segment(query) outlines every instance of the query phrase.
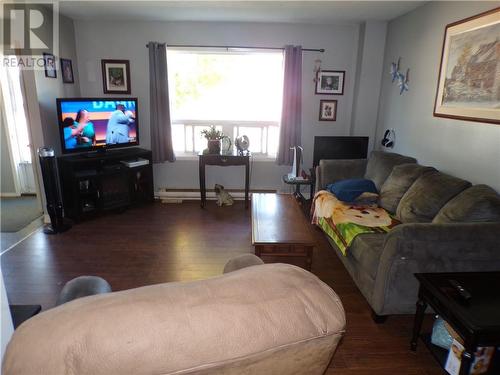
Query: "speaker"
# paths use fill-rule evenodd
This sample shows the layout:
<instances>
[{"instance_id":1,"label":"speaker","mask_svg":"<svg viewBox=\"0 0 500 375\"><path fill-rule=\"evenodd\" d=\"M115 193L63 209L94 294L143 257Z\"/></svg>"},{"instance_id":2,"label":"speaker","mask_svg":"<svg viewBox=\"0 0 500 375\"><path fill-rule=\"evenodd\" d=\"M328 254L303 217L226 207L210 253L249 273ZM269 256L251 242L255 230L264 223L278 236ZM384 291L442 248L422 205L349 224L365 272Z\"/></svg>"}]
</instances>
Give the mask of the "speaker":
<instances>
[{"instance_id":1,"label":"speaker","mask_svg":"<svg viewBox=\"0 0 500 375\"><path fill-rule=\"evenodd\" d=\"M51 223L44 228L44 233L49 234L55 234L63 232L69 229L72 226L65 222L63 216L63 207L61 191L57 167L57 163L54 150L51 148L43 147L38 149L39 158L43 180L44 187L47 204L47 209Z\"/></svg>"}]
</instances>

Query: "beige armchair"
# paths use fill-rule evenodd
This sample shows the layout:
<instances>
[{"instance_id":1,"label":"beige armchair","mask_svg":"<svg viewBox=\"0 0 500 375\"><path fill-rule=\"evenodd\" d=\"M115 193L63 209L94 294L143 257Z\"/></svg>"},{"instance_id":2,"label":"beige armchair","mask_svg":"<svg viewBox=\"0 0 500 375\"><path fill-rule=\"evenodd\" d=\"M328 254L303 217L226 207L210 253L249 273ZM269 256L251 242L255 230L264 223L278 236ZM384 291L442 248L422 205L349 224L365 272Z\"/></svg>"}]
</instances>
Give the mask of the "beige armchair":
<instances>
[{"instance_id":1,"label":"beige armchair","mask_svg":"<svg viewBox=\"0 0 500 375\"><path fill-rule=\"evenodd\" d=\"M4 375L53 375L57 374L102 375L231 374L321 374L326 370L345 328L345 315L341 302L334 291L312 274L298 267L282 264L268 264L251 266L201 281L160 284L129 290L80 298L44 312L23 323L15 332L8 346L2 369Z\"/></svg>"}]
</instances>

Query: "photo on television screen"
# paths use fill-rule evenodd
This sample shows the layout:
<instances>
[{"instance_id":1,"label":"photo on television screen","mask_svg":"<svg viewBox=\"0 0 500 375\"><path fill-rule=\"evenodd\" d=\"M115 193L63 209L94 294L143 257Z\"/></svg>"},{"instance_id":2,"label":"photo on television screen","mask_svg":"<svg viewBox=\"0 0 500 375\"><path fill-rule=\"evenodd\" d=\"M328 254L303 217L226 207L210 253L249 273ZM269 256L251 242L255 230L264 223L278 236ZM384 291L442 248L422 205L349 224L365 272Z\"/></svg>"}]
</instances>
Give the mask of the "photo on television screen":
<instances>
[{"instance_id":1,"label":"photo on television screen","mask_svg":"<svg viewBox=\"0 0 500 375\"><path fill-rule=\"evenodd\" d=\"M137 99L114 100L94 99L62 99L58 101L58 111L60 119L60 131L63 144L62 147L65 152L82 151L113 146L125 146L138 143L137 104Z\"/></svg>"}]
</instances>

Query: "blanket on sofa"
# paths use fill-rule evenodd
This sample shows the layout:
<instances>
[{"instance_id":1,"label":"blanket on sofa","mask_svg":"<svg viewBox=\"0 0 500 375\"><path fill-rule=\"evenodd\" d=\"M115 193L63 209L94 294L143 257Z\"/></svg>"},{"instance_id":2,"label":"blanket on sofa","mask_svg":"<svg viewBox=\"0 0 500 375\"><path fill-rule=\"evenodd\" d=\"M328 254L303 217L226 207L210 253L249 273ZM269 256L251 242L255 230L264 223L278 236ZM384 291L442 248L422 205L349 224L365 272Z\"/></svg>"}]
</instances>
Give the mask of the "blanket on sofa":
<instances>
[{"instance_id":1,"label":"blanket on sofa","mask_svg":"<svg viewBox=\"0 0 500 375\"><path fill-rule=\"evenodd\" d=\"M345 257L349 247L357 235L365 233L386 233L396 225L400 223L388 214L384 209L375 205L364 205L352 204L340 201L332 193L325 191L320 191L315 195L311 209L312 213L312 223L319 226L335 243Z\"/></svg>"}]
</instances>

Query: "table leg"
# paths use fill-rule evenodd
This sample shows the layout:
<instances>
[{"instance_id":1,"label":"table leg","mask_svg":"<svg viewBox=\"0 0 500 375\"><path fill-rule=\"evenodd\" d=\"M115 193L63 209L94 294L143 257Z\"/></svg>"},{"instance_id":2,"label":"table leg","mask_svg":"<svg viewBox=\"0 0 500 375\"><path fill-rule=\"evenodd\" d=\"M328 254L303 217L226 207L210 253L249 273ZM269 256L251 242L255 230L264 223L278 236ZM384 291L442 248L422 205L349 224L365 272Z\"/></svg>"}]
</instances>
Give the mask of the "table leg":
<instances>
[{"instance_id":1,"label":"table leg","mask_svg":"<svg viewBox=\"0 0 500 375\"><path fill-rule=\"evenodd\" d=\"M416 308L417 307L415 316L414 321L413 336L411 342L411 349L412 351L416 351L417 344L420 333L425 311L427 307L427 304L423 299L420 293L419 294L419 298L416 304Z\"/></svg>"},{"instance_id":2,"label":"table leg","mask_svg":"<svg viewBox=\"0 0 500 375\"><path fill-rule=\"evenodd\" d=\"M460 370L459 375L468 375L470 371L470 368L473 362L474 356L474 349L469 346L470 345L464 345L464 351L462 352Z\"/></svg>"},{"instance_id":3,"label":"table leg","mask_svg":"<svg viewBox=\"0 0 500 375\"><path fill-rule=\"evenodd\" d=\"M249 205L249 182L250 184L249 177L249 161L248 159L245 165L245 208L248 209Z\"/></svg>"},{"instance_id":4,"label":"table leg","mask_svg":"<svg viewBox=\"0 0 500 375\"><path fill-rule=\"evenodd\" d=\"M206 194L205 175L205 165L201 160L199 163L199 182L200 186L201 202L201 207L204 208L206 200Z\"/></svg>"}]
</instances>

